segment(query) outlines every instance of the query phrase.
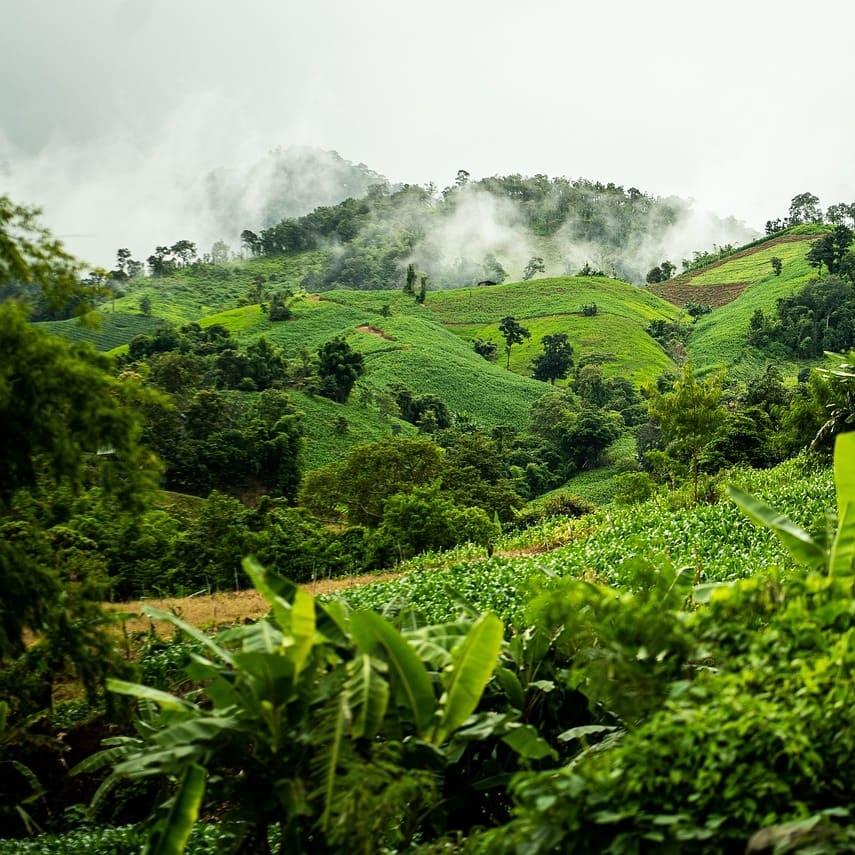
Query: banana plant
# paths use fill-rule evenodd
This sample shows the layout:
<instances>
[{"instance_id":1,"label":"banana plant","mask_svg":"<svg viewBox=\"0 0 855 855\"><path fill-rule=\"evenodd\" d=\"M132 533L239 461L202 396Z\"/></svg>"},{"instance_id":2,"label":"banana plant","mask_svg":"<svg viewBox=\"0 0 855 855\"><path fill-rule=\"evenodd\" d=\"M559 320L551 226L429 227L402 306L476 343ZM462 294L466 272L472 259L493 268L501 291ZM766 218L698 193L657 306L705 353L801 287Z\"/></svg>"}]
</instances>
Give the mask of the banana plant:
<instances>
[{"instance_id":1,"label":"banana plant","mask_svg":"<svg viewBox=\"0 0 855 855\"><path fill-rule=\"evenodd\" d=\"M269 618L210 637L171 614L148 609L149 616L169 622L199 643L202 652L193 655L187 674L198 688L186 697L142 685L113 680L107 685L112 691L136 698L144 719L137 736L109 742L104 751L78 766L78 773L116 763L102 791L123 778L168 779L175 793L157 827L151 852L181 852L195 817L205 804L240 827L236 845L251 851L268 852L267 829L274 824L282 826L282 851L323 851L332 841L348 839L354 846L361 832L347 830L371 819L372 810L361 810L359 817L344 815L342 805L361 803L371 794L379 817L389 807L386 789L368 793L379 768L387 769L377 752L387 745L401 767L389 777L397 785L409 775L424 781L426 756L434 779L455 763L468 741L498 734L521 756L534 752L537 735L519 722L519 713L510 705L502 722L491 729L478 716L478 706L494 675L504 643L504 626L492 613L439 626L401 629L371 610L350 613L341 601L317 602L303 590L248 560L244 568L271 608ZM376 829L365 833L366 851L376 844ZM400 819L390 818L390 827L401 826ZM407 813L406 801L396 808Z\"/></svg>"},{"instance_id":2,"label":"banana plant","mask_svg":"<svg viewBox=\"0 0 855 855\"><path fill-rule=\"evenodd\" d=\"M837 435L834 456L834 470L837 500L837 526L827 545L763 502L735 487L728 488L729 495L749 518L773 531L796 562L802 566L812 570L823 570L834 576L851 576L855 571L855 431Z\"/></svg>"}]
</instances>

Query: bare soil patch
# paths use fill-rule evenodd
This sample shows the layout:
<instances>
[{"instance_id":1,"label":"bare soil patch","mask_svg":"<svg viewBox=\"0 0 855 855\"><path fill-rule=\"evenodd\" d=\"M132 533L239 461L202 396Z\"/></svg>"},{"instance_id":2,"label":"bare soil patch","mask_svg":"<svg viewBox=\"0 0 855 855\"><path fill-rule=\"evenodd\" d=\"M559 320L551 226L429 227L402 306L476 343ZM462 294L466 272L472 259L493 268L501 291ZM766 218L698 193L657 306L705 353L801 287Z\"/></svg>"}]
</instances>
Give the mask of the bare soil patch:
<instances>
[{"instance_id":1,"label":"bare soil patch","mask_svg":"<svg viewBox=\"0 0 855 855\"><path fill-rule=\"evenodd\" d=\"M749 285L748 281L729 283L694 285L689 281L679 281L675 279L667 282L649 286L649 290L658 296L680 307L684 307L690 302L709 305L716 308L726 305L739 297Z\"/></svg>"},{"instance_id":2,"label":"bare soil patch","mask_svg":"<svg viewBox=\"0 0 855 855\"><path fill-rule=\"evenodd\" d=\"M368 334L385 340L392 341L396 340L391 336L387 335L384 331L372 325L365 324L357 327L356 331L364 334Z\"/></svg>"}]
</instances>

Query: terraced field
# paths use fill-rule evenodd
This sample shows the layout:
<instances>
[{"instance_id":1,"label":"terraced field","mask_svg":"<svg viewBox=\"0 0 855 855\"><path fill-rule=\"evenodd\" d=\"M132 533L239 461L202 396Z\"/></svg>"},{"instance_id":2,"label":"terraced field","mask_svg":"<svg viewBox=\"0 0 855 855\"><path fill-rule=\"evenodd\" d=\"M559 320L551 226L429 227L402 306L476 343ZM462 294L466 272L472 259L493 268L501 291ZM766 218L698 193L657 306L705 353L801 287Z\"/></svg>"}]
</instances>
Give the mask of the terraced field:
<instances>
[{"instance_id":1,"label":"terraced field","mask_svg":"<svg viewBox=\"0 0 855 855\"><path fill-rule=\"evenodd\" d=\"M158 318L118 311L114 313L110 312L93 312L87 317L85 325L77 318L60 321L40 322L37 327L76 342L86 342L92 344L97 350L108 351L125 344L138 334L150 333L163 322Z\"/></svg>"}]
</instances>

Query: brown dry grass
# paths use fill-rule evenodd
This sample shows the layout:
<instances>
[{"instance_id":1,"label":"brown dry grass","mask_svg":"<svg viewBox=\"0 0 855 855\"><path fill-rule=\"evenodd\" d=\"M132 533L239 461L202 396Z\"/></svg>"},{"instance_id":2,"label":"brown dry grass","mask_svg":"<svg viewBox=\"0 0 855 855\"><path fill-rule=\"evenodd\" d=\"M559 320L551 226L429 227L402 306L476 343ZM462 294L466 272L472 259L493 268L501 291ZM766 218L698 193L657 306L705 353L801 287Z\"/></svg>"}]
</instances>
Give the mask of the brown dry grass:
<instances>
[{"instance_id":1,"label":"brown dry grass","mask_svg":"<svg viewBox=\"0 0 855 855\"><path fill-rule=\"evenodd\" d=\"M159 635L171 636L174 630L170 624L153 620L141 612L146 605L163 611L171 612L193 626L204 628L230 625L260 618L267 614L269 608L265 600L254 590L242 591L185 597L155 598L107 605L112 609L130 615L123 622L125 632L132 633L148 631L153 628ZM395 572L383 572L314 581L301 586L314 596L334 593L354 586L390 580L400 576Z\"/></svg>"}]
</instances>

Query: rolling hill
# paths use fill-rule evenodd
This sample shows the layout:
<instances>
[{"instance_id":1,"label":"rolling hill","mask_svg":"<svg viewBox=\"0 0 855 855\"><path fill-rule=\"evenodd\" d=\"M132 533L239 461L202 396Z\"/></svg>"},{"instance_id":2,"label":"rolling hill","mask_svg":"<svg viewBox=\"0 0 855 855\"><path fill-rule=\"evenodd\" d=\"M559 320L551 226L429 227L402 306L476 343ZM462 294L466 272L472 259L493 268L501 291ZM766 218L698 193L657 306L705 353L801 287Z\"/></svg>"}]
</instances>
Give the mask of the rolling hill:
<instances>
[{"instance_id":1,"label":"rolling hill","mask_svg":"<svg viewBox=\"0 0 855 855\"><path fill-rule=\"evenodd\" d=\"M743 377L755 371L770 360L770 356L749 345L746 339L749 320L758 307L768 314L774 314L777 300L797 291L817 274L804 258L812 242L828 228L823 226L799 226L781 235L757 242L732 255L651 288L657 295L682 307L688 302L707 303L715 308L711 313L699 319L688 341L688 352L698 370L703 373L724 368L736 377ZM781 258L783 265L781 276L775 276L770 263L773 257ZM783 366L792 375L805 363L790 362Z\"/></svg>"},{"instance_id":2,"label":"rolling hill","mask_svg":"<svg viewBox=\"0 0 855 855\"><path fill-rule=\"evenodd\" d=\"M637 383L648 382L674 365L663 349L644 330L653 319L676 319L681 313L677 307L640 287L604 277L559 277L477 288L429 292L424 307L399 291L330 291L319 294L299 293L291 302L292 319L273 323L259 304L239 305L259 276L269 290L298 287L303 276L323 261L319 253L302 254L181 270L174 276L131 283L126 296L99 308L100 325L92 329L74 320L44 324L45 328L72 339L89 341L98 349L120 353L136 334L152 332L160 323L183 324L194 320L204 327L219 323L245 344L263 337L281 346L292 359L304 349L312 352L333 337L342 336L366 358L366 372L346 406L294 392L295 401L303 412L306 437L305 463L309 469L340 457L356 442L378 438L390 432L390 421L376 406L377 394L400 382L417 394L437 394L453 412L463 413L488 430L502 423L525 428L532 403L550 387L530 377L530 365L544 335L564 331L574 346L576 359L597 354L607 376L625 376ZM531 338L511 351L510 372L505 368L499 322L510 313L531 331ZM471 348L474 337L494 341L501 346L497 364L486 361ZM152 317L139 314L140 300L147 295L152 305ZM596 303L596 315L582 315L583 305Z\"/></svg>"}]
</instances>

